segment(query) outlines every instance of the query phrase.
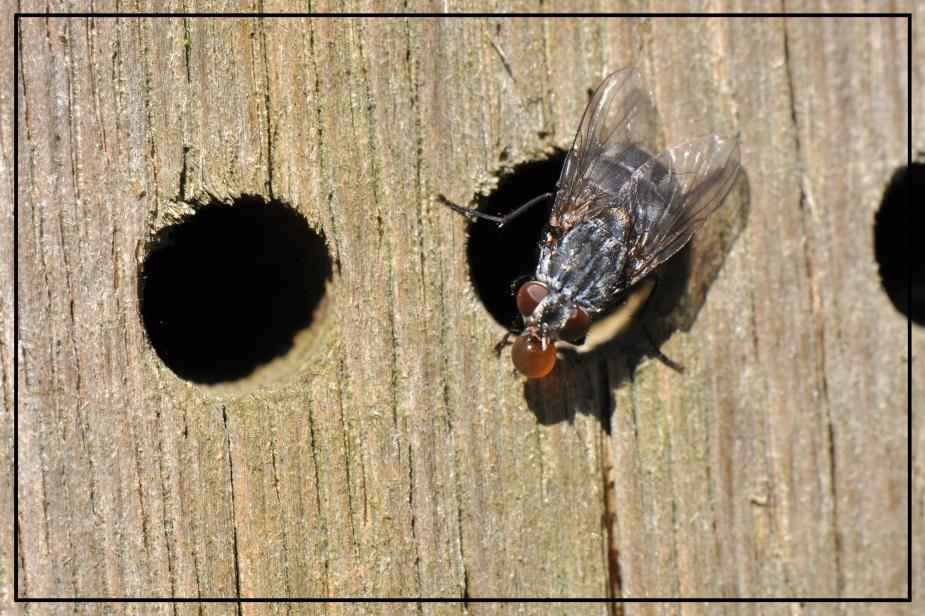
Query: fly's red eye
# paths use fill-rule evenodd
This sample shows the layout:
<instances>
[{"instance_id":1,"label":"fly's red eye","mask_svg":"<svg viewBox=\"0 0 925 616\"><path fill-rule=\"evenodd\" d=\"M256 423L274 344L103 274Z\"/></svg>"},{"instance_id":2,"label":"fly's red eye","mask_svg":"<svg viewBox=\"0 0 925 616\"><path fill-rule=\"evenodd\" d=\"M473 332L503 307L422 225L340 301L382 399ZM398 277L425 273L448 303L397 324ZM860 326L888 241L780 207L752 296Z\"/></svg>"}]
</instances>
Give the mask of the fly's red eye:
<instances>
[{"instance_id":1,"label":"fly's red eye","mask_svg":"<svg viewBox=\"0 0 925 616\"><path fill-rule=\"evenodd\" d=\"M529 378L542 378L551 372L555 365L556 359L556 350L554 344L547 343L544 350L541 340L528 334L517 337L512 347L512 360L517 370Z\"/></svg>"},{"instance_id":2,"label":"fly's red eye","mask_svg":"<svg viewBox=\"0 0 925 616\"><path fill-rule=\"evenodd\" d=\"M577 342L586 336L590 327L590 317L582 308L578 307L573 310L569 318L559 333L560 338L568 342Z\"/></svg>"},{"instance_id":3,"label":"fly's red eye","mask_svg":"<svg viewBox=\"0 0 925 616\"><path fill-rule=\"evenodd\" d=\"M523 284L518 291L517 298L517 306L522 316L528 317L532 314L536 307L545 297L549 291L548 287L544 284L535 280L531 280Z\"/></svg>"}]
</instances>

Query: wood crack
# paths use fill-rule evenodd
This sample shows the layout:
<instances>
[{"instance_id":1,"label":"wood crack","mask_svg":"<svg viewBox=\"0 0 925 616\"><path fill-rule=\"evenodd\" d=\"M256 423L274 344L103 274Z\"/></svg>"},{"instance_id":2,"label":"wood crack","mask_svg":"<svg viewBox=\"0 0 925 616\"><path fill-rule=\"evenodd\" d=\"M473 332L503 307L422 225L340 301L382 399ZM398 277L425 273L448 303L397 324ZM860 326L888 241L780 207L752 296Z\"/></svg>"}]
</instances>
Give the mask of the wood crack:
<instances>
[{"instance_id":1,"label":"wood crack","mask_svg":"<svg viewBox=\"0 0 925 616\"><path fill-rule=\"evenodd\" d=\"M239 548L237 534L236 507L234 474L231 439L228 424L227 413L225 405L221 405L222 418L226 439L226 445L227 461L229 473L229 482L231 503L232 523L232 537L234 561L235 589L235 594L236 598L241 600L241 580ZM236 601L238 615L242 616L242 601Z\"/></svg>"},{"instance_id":2,"label":"wood crack","mask_svg":"<svg viewBox=\"0 0 925 616\"><path fill-rule=\"evenodd\" d=\"M270 88L269 65L267 50L266 25L267 20L258 20L260 37L264 76L264 109L266 128L267 166L267 179L266 183L267 193L271 201L274 199L273 178L273 171L274 163L273 158L274 144L273 129L271 121L271 101ZM260 1L260 12L263 12L263 1Z\"/></svg>"},{"instance_id":3,"label":"wood crack","mask_svg":"<svg viewBox=\"0 0 925 616\"><path fill-rule=\"evenodd\" d=\"M189 18L185 17L183 19L184 41L184 61L186 80L188 86L191 86L191 42L192 36Z\"/></svg>"},{"instance_id":4,"label":"wood crack","mask_svg":"<svg viewBox=\"0 0 925 616\"><path fill-rule=\"evenodd\" d=\"M331 184L329 164L325 151L324 118L323 98L319 76L319 64L316 56L315 43L314 39L315 35L314 22L310 22L308 30L308 54L311 62L314 79L311 92L306 92L306 100L310 95L314 98L316 115L315 122L319 156L319 171L322 187L327 186L327 210L329 217L331 243L333 244L333 259L336 270L339 274L341 270L341 257L339 227L335 211L333 207L334 190Z\"/></svg>"},{"instance_id":5,"label":"wood crack","mask_svg":"<svg viewBox=\"0 0 925 616\"><path fill-rule=\"evenodd\" d=\"M196 542L192 542L191 549L191 553L196 583L196 594L197 598L201 598L202 594L202 588L201 571L199 550ZM186 410L185 408L182 415L183 425L183 435L184 441L187 441L189 432ZM202 608L200 604L199 611L202 614ZM137 453L136 455L136 465L137 463ZM141 487L139 482L139 491Z\"/></svg>"},{"instance_id":6,"label":"wood crack","mask_svg":"<svg viewBox=\"0 0 925 616\"><path fill-rule=\"evenodd\" d=\"M351 535L355 556L358 552L359 548L359 544L356 526L356 513L353 503L353 499L354 483L352 479L351 466L351 453L348 424L345 419L342 392L340 388L337 389L339 415L341 422L342 441L344 449L344 464L346 477L347 491L347 502L351 531ZM343 362L343 360L338 360L339 374L346 374Z\"/></svg>"},{"instance_id":7,"label":"wood crack","mask_svg":"<svg viewBox=\"0 0 925 616\"><path fill-rule=\"evenodd\" d=\"M270 444L271 464L273 479L273 487L275 499L281 526L286 529L280 536L280 544L282 555L282 567L285 572L284 581L286 593L286 597L292 597L290 582L291 577L289 566L288 535L289 537L288 526L282 500L280 496L280 484L277 460L277 454L278 448L276 438L276 427L274 422L270 439ZM272 410L267 405L266 410L268 415L273 416ZM291 611L290 605L287 605L287 614Z\"/></svg>"},{"instance_id":8,"label":"wood crack","mask_svg":"<svg viewBox=\"0 0 925 616\"><path fill-rule=\"evenodd\" d=\"M417 593L419 596L423 593L420 568L421 564L420 554L418 550L418 541L416 529L416 516L414 502L414 477L412 459L412 446L409 439L408 446L408 478L409 482L408 501L411 517L410 521L412 542L414 550L415 565L417 588ZM418 603L418 608L420 612L422 605Z\"/></svg>"},{"instance_id":9,"label":"wood crack","mask_svg":"<svg viewBox=\"0 0 925 616\"><path fill-rule=\"evenodd\" d=\"M151 69L148 61L149 52L145 37L141 35L142 21L137 19L135 32L137 37L141 42L143 74L144 78L142 102L148 129L146 133L149 149L150 163L154 188L155 202L159 202L159 190L156 143L155 142L156 124L152 107L154 106L151 79ZM149 217L152 221L157 213L152 210ZM121 55L118 67L122 68Z\"/></svg>"},{"instance_id":10,"label":"wood crack","mask_svg":"<svg viewBox=\"0 0 925 616\"><path fill-rule=\"evenodd\" d=\"M794 144L799 174L799 205L805 241L802 241L804 264L810 285L810 303L812 307L815 325L816 367L816 376L820 393L828 454L829 494L832 505L831 525L833 533L836 588L835 596L841 596L845 585L842 561L842 541L839 523L838 508L836 454L835 434L828 391L825 354L826 350L825 316L823 312L819 280L811 247L816 245L813 229L813 202L807 183L805 154L801 140L795 90L795 83L787 23L783 27L783 50Z\"/></svg>"},{"instance_id":11,"label":"wood crack","mask_svg":"<svg viewBox=\"0 0 925 616\"><path fill-rule=\"evenodd\" d=\"M165 455L163 449L163 438L157 438L157 461L161 498L161 513L163 520L163 536L167 553L167 565L169 582L172 596L176 594L176 579L174 568L174 562L176 557L171 540L175 527L168 508L168 493L167 482L168 478L164 466ZM159 429L163 425L159 406L155 406L155 421Z\"/></svg>"},{"instance_id":12,"label":"wood crack","mask_svg":"<svg viewBox=\"0 0 925 616\"><path fill-rule=\"evenodd\" d=\"M312 410L313 405L308 404L308 418L310 441L309 445L312 459L314 482L315 502L318 514L321 521L322 529L325 534L325 541L327 541L328 523L326 516L323 512L320 493L321 492L320 477L318 463L317 441L315 433L314 420ZM323 567L323 577L326 595L330 597L329 572L329 562L328 551L324 550L322 559Z\"/></svg>"},{"instance_id":13,"label":"wood crack","mask_svg":"<svg viewBox=\"0 0 925 616\"><path fill-rule=\"evenodd\" d=\"M622 590L622 577L621 573L617 501L615 490L615 463L612 447L612 413L616 411L613 399L606 358L598 362L599 401L601 433L600 448L604 504L604 521L607 553L608 589L610 599L621 599L623 595ZM616 616L623 616L623 603L616 602L611 605L611 615Z\"/></svg>"}]
</instances>

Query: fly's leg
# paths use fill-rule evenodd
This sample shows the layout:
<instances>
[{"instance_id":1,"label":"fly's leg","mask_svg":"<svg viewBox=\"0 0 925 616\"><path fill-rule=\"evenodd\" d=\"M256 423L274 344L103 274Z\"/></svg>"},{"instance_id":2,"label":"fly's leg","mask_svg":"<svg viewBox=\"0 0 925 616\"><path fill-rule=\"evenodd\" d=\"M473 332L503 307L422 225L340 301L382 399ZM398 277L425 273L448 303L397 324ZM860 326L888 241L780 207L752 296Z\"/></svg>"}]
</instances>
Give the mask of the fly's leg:
<instances>
[{"instance_id":1,"label":"fly's leg","mask_svg":"<svg viewBox=\"0 0 925 616\"><path fill-rule=\"evenodd\" d=\"M516 332L508 331L500 341L494 346L494 350L499 359L504 348L513 344L511 341L511 337Z\"/></svg>"},{"instance_id":2,"label":"fly's leg","mask_svg":"<svg viewBox=\"0 0 925 616\"><path fill-rule=\"evenodd\" d=\"M506 224L535 205L554 196L554 193L545 193L528 201L511 212L503 216L499 216L485 213L473 208L466 208L450 201L443 194L438 194L437 198L441 203L457 212L472 218L480 218L494 222L501 228Z\"/></svg>"},{"instance_id":3,"label":"fly's leg","mask_svg":"<svg viewBox=\"0 0 925 616\"><path fill-rule=\"evenodd\" d=\"M684 367L664 354L656 343L647 325L643 322L642 327L649 343L655 353L656 358L665 365L679 373L684 371Z\"/></svg>"},{"instance_id":4,"label":"fly's leg","mask_svg":"<svg viewBox=\"0 0 925 616\"><path fill-rule=\"evenodd\" d=\"M656 274L649 277L653 282L652 288L648 296L639 310L639 314L642 316L641 325L649 344L653 350L657 359L665 365L677 372L684 372L683 366L670 358L662 352L660 348L656 343L645 321L645 312L656 293L661 277Z\"/></svg>"},{"instance_id":5,"label":"fly's leg","mask_svg":"<svg viewBox=\"0 0 925 616\"><path fill-rule=\"evenodd\" d=\"M502 339L494 346L494 351L499 358L504 348L513 344L510 338L515 337L521 333L524 327L524 322L522 317L518 315L510 326ZM515 294L520 282L530 277L522 274L511 283L511 293Z\"/></svg>"}]
</instances>

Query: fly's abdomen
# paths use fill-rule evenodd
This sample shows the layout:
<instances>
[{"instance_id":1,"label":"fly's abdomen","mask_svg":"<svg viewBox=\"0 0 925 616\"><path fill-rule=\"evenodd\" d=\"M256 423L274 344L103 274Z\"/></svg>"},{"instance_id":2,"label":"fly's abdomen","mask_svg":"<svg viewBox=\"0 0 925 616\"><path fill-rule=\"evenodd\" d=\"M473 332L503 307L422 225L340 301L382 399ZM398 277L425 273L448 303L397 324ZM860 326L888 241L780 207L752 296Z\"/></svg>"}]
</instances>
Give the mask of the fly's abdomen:
<instances>
[{"instance_id":1,"label":"fly's abdomen","mask_svg":"<svg viewBox=\"0 0 925 616\"><path fill-rule=\"evenodd\" d=\"M602 153L600 157L589 170L585 181L598 188L603 194L607 194L627 183L635 172L652 158L652 155L641 148L636 146L630 146L621 151L610 151Z\"/></svg>"}]
</instances>

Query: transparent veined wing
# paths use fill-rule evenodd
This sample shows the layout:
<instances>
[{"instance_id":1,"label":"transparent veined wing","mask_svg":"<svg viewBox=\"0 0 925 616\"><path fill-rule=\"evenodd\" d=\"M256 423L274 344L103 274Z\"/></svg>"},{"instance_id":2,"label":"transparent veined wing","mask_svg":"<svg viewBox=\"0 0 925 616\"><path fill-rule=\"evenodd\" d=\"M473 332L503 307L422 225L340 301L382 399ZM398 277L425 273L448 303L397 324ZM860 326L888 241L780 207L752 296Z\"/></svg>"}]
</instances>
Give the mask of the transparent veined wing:
<instances>
[{"instance_id":1,"label":"transparent veined wing","mask_svg":"<svg viewBox=\"0 0 925 616\"><path fill-rule=\"evenodd\" d=\"M719 206L730 190L740 169L738 142L735 138L708 136L672 148L640 165L619 191L619 200L629 212L632 238L626 266L628 286L640 280L682 248Z\"/></svg>"},{"instance_id":2,"label":"transparent veined wing","mask_svg":"<svg viewBox=\"0 0 925 616\"><path fill-rule=\"evenodd\" d=\"M651 96L639 72L634 67L627 67L609 75L594 92L584 113L571 149L566 158L559 178L556 198L549 221L560 235L580 221L588 218L601 209L615 205L619 186L628 179L636 167L626 166L638 158L637 166L649 158L655 149L655 115Z\"/></svg>"}]
</instances>

